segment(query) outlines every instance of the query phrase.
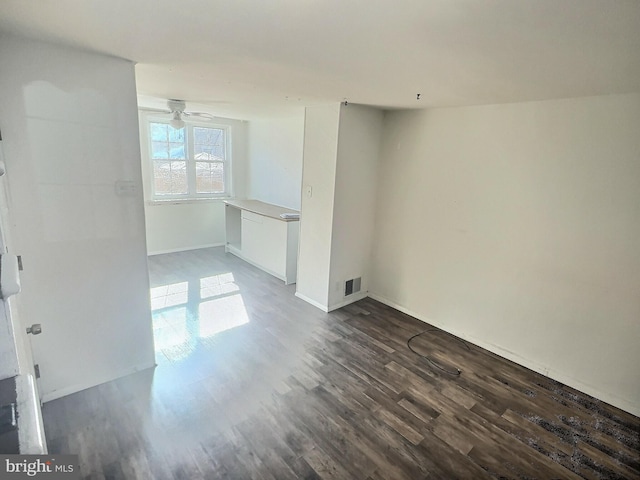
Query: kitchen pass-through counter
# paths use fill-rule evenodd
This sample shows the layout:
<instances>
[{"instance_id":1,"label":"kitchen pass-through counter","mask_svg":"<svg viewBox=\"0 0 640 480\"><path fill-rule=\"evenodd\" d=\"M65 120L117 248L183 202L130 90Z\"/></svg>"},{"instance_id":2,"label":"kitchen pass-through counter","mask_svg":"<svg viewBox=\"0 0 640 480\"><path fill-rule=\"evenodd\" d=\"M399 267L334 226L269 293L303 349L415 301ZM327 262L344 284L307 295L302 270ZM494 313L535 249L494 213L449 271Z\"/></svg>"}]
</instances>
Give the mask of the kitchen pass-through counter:
<instances>
[{"instance_id":1,"label":"kitchen pass-through counter","mask_svg":"<svg viewBox=\"0 0 640 480\"><path fill-rule=\"evenodd\" d=\"M296 283L299 228L299 212L294 210L256 200L247 200L235 199L225 201L225 220L226 234L225 251L235 255L282 280L287 284Z\"/></svg>"}]
</instances>

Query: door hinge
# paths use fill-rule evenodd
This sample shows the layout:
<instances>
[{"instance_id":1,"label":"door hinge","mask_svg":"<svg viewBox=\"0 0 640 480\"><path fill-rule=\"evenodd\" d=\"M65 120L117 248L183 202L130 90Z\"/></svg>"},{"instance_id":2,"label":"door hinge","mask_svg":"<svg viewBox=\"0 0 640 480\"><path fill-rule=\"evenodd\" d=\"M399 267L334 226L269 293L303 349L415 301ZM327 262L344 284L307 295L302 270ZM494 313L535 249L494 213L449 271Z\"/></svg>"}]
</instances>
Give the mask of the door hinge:
<instances>
[{"instance_id":1,"label":"door hinge","mask_svg":"<svg viewBox=\"0 0 640 480\"><path fill-rule=\"evenodd\" d=\"M35 374L36 379L39 379L41 375L40 374L40 369L39 364L34 364L34 368Z\"/></svg>"},{"instance_id":2,"label":"door hinge","mask_svg":"<svg viewBox=\"0 0 640 480\"><path fill-rule=\"evenodd\" d=\"M23 271L23 266L21 254L17 256L18 267L19 271Z\"/></svg>"}]
</instances>

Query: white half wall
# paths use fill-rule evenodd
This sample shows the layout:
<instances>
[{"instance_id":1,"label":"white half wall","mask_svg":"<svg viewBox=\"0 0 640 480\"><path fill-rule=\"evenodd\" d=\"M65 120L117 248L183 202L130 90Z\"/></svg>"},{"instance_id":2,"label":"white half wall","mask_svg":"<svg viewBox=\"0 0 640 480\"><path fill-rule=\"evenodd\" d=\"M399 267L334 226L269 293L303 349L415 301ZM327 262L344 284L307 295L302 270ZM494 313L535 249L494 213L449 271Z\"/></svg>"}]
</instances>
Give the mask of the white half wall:
<instances>
[{"instance_id":1,"label":"white half wall","mask_svg":"<svg viewBox=\"0 0 640 480\"><path fill-rule=\"evenodd\" d=\"M632 413L640 416L640 347L640 254L640 94L631 94L515 104L388 113L385 118L377 199L377 218L374 249L372 296L481 346Z\"/></svg>"},{"instance_id":2,"label":"white half wall","mask_svg":"<svg viewBox=\"0 0 640 480\"><path fill-rule=\"evenodd\" d=\"M146 204L145 211L148 255L153 255L223 245L225 241L224 204L222 200L214 200L189 203L185 202L162 204Z\"/></svg>"},{"instance_id":3,"label":"white half wall","mask_svg":"<svg viewBox=\"0 0 640 480\"><path fill-rule=\"evenodd\" d=\"M224 206L223 200L203 200L152 202L151 195L152 172L150 163L145 112L140 112L140 140L142 156L142 170L144 189L147 249L149 255L173 252L215 246L224 245L225 239ZM226 125L231 128L232 180L232 197L245 198L247 194L248 160L248 122L239 120L216 117L214 123L220 125Z\"/></svg>"},{"instance_id":4,"label":"white half wall","mask_svg":"<svg viewBox=\"0 0 640 480\"><path fill-rule=\"evenodd\" d=\"M301 189L303 154L304 124L304 113L302 109L299 115L266 119L253 120L249 121L249 180L248 197L299 211L301 203Z\"/></svg>"},{"instance_id":5,"label":"white half wall","mask_svg":"<svg viewBox=\"0 0 640 480\"><path fill-rule=\"evenodd\" d=\"M375 108L353 104L341 107L340 114L331 243L329 311L365 297L368 289L370 265L374 231L377 176L380 142L382 133L383 111ZM362 281L360 292L345 297L345 281L360 277Z\"/></svg>"},{"instance_id":6,"label":"white half wall","mask_svg":"<svg viewBox=\"0 0 640 480\"><path fill-rule=\"evenodd\" d=\"M336 168L340 111L340 103L325 106L307 107L305 115L304 144L304 158L302 178L303 188L301 204L301 212L296 295L326 311L329 305L329 296L331 245Z\"/></svg>"},{"instance_id":7,"label":"white half wall","mask_svg":"<svg viewBox=\"0 0 640 480\"><path fill-rule=\"evenodd\" d=\"M9 192L12 238L15 249L23 257L22 292L15 297L23 329L33 323L42 323L43 333L31 339L35 358L41 369L40 392L46 400L98 384L136 370L154 366L154 357L147 267L134 68L132 62L4 35L0 38L0 110ZM117 195L115 186L118 181L132 182L134 194Z\"/></svg>"}]
</instances>

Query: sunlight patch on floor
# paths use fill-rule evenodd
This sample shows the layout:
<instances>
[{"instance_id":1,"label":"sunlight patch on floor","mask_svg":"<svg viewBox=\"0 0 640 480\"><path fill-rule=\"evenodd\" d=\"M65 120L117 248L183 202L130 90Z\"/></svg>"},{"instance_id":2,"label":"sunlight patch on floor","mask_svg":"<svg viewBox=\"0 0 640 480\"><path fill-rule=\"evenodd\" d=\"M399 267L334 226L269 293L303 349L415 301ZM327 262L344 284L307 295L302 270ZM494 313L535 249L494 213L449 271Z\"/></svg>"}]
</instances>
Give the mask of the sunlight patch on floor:
<instances>
[{"instance_id":1,"label":"sunlight patch on floor","mask_svg":"<svg viewBox=\"0 0 640 480\"><path fill-rule=\"evenodd\" d=\"M232 273L228 272L192 280L158 286L150 289L150 297L152 312L155 347L155 351L172 361L182 360L193 354L199 347L201 340L210 338L220 333L248 323L250 319L238 286Z\"/></svg>"},{"instance_id":2,"label":"sunlight patch on floor","mask_svg":"<svg viewBox=\"0 0 640 480\"><path fill-rule=\"evenodd\" d=\"M210 337L223 331L231 329L249 322L249 319L242 297L238 294L207 301L200 304L198 313L199 321L199 336L202 338Z\"/></svg>"},{"instance_id":3,"label":"sunlight patch on floor","mask_svg":"<svg viewBox=\"0 0 640 480\"><path fill-rule=\"evenodd\" d=\"M150 288L151 309L156 310L173 306L178 305L186 304L188 300L188 282L179 282L177 283Z\"/></svg>"},{"instance_id":4,"label":"sunlight patch on floor","mask_svg":"<svg viewBox=\"0 0 640 480\"><path fill-rule=\"evenodd\" d=\"M239 291L239 286L234 281L233 274L228 273L216 275L200 279L200 299L215 297L220 295Z\"/></svg>"}]
</instances>

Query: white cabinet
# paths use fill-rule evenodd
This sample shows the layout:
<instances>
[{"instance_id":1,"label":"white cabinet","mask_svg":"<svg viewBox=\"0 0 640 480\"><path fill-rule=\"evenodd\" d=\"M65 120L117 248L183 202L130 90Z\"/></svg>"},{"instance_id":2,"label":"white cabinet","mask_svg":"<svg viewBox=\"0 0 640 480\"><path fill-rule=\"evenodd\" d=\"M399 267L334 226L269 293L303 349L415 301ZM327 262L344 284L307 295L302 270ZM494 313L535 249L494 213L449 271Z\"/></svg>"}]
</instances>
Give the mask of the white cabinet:
<instances>
[{"instance_id":1,"label":"white cabinet","mask_svg":"<svg viewBox=\"0 0 640 480\"><path fill-rule=\"evenodd\" d=\"M296 211L254 200L231 200L225 202L226 242L225 250L283 280L287 285L296 282L299 225L298 219L282 218L280 214L298 214Z\"/></svg>"}]
</instances>

